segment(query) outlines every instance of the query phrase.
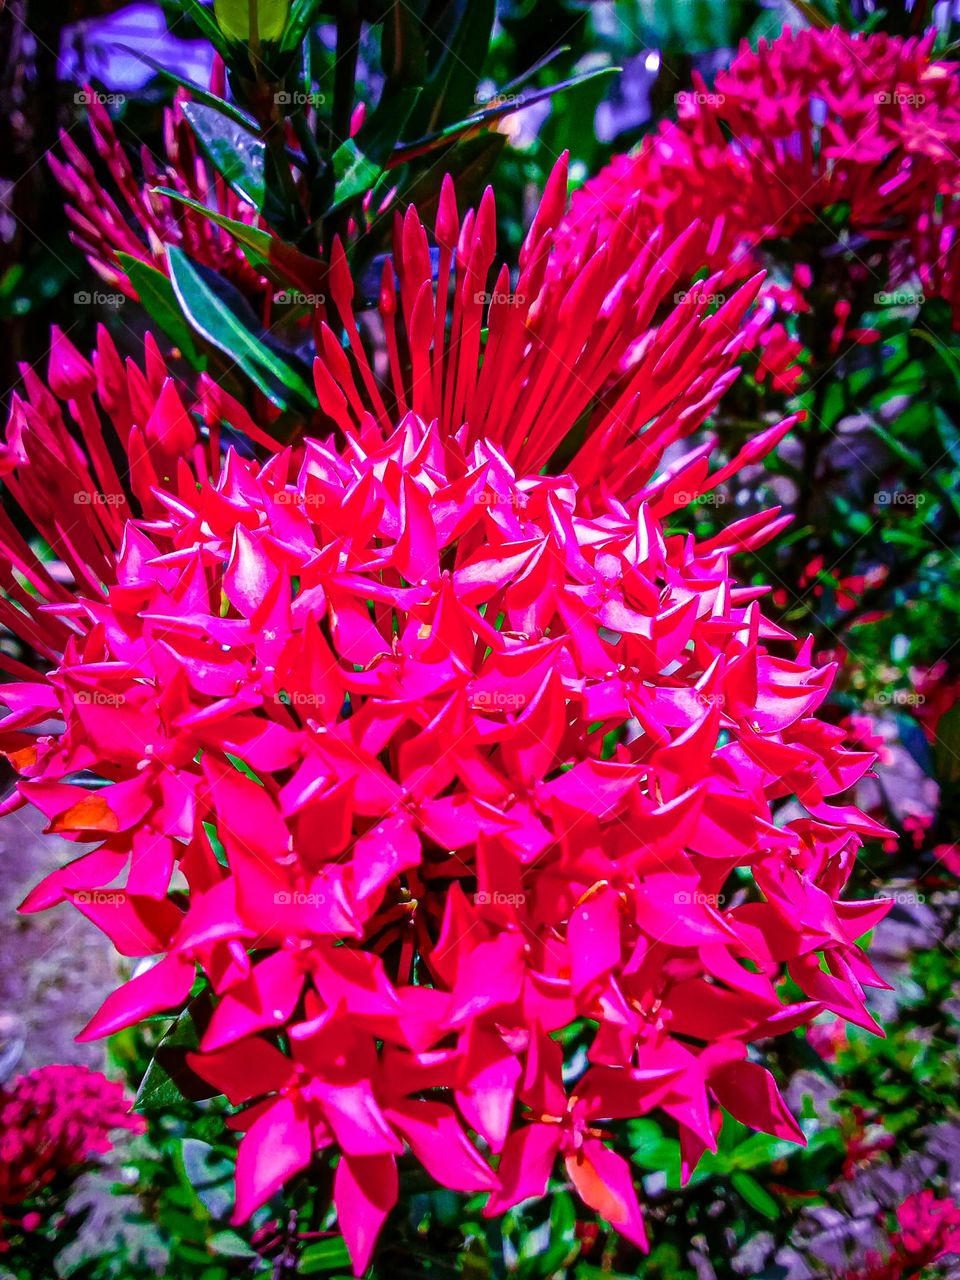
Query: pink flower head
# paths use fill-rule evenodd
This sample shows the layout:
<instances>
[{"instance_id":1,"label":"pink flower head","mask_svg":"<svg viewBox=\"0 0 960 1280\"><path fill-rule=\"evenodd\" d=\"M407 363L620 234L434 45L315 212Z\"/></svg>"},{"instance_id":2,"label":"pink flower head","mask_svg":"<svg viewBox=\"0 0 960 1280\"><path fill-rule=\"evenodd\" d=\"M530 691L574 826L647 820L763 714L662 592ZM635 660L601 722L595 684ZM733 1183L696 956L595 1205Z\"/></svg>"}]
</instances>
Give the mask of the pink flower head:
<instances>
[{"instance_id":1,"label":"pink flower head","mask_svg":"<svg viewBox=\"0 0 960 1280\"><path fill-rule=\"evenodd\" d=\"M890 1251L886 1257L870 1254L862 1267L845 1272L842 1280L914 1280L924 1269L949 1256L960 1254L960 1205L951 1197L940 1199L931 1188L910 1195L898 1208L896 1216L900 1230L892 1232L889 1237Z\"/></svg>"},{"instance_id":2,"label":"pink flower head","mask_svg":"<svg viewBox=\"0 0 960 1280\"><path fill-rule=\"evenodd\" d=\"M17 1207L32 1199L61 1174L113 1148L111 1134L120 1128L138 1133L144 1125L140 1118L132 1115L121 1084L107 1080L101 1073L80 1066L52 1065L33 1070L8 1086L0 1087L0 1234L5 1220L29 1231L37 1229L43 1218L34 1210L17 1219L13 1214Z\"/></svg>"},{"instance_id":3,"label":"pink flower head","mask_svg":"<svg viewBox=\"0 0 960 1280\"><path fill-rule=\"evenodd\" d=\"M615 397L601 394L629 348L676 287L675 245L632 258L616 233L603 245L587 230L578 258L553 248L565 205L565 173L558 167L527 237L516 282L495 268L493 195L461 218L448 180L437 213L438 279L433 281L428 234L413 210L399 222L380 297L388 383L376 378L360 339L346 258L334 247L328 289L348 346L324 326L314 376L332 434L254 461L216 446L222 419L267 439L212 382L185 403L156 367L107 376L108 347L49 392L33 379L8 428L11 492L63 558L67 582L39 566L11 523L0 534L17 571L3 620L46 656L50 674L9 688L1 746L20 773L19 793L66 839L94 845L31 892L25 911L69 900L128 954L158 960L110 997L82 1034L97 1037L185 1003L199 972L215 1001L192 1067L241 1110L236 1215L243 1220L315 1159L336 1159L335 1206L358 1275L398 1194L397 1157L409 1150L437 1183L462 1192L490 1192L489 1214L543 1192L557 1159L584 1201L641 1248L646 1238L633 1177L609 1125L659 1109L679 1125L685 1175L715 1142L719 1105L750 1126L803 1142L772 1075L749 1055L750 1043L807 1023L824 1009L874 1030L863 987L883 985L856 942L890 906L842 899L861 838L885 831L850 804L834 802L872 763L816 716L834 674L762 614L759 589L736 584L730 558L772 539L785 523L776 511L749 516L701 543L676 527L684 505L776 445L789 423L770 428L712 472L709 441L661 468L663 453L699 426L736 373L741 321L757 287L748 283L719 309L685 297L646 344ZM131 492L116 489L101 444L107 416L131 456ZM576 1024L592 1028L586 1064L565 1062L557 1033ZM64 511L68 470L98 496ZM62 402L88 442L88 458L72 453ZM780 982L787 971L803 997L786 1004ZM778 822L780 801L799 800L798 817ZM58 716L63 732L37 737L36 728Z\"/></svg>"},{"instance_id":4,"label":"pink flower head","mask_svg":"<svg viewBox=\"0 0 960 1280\"><path fill-rule=\"evenodd\" d=\"M788 31L752 50L745 42L727 69L719 73L711 89L696 75L693 90L679 96L677 122L664 122L635 155L617 157L573 198L569 226L599 221L600 239L622 224L641 240L657 225L674 234L699 220L688 244L690 271L717 260L755 262L762 243L800 234L822 236L831 210L846 205L850 231L879 245L896 246L888 264L891 286L909 282L918 272L925 291L947 297L959 315L957 227L957 154L960 149L960 86L953 63L932 60L935 31L908 40L880 33L865 35L833 29ZM865 344L877 340L874 330L846 330L846 316L837 314L833 337ZM778 287L770 285L765 296L775 299Z\"/></svg>"}]
</instances>

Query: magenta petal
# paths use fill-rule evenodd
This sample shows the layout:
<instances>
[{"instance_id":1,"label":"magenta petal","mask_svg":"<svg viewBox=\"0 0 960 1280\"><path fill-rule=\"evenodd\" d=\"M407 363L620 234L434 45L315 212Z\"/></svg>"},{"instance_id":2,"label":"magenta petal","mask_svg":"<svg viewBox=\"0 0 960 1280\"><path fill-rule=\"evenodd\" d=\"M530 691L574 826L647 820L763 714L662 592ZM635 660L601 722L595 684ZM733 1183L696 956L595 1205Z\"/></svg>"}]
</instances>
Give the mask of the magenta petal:
<instances>
[{"instance_id":1,"label":"magenta petal","mask_svg":"<svg viewBox=\"0 0 960 1280\"><path fill-rule=\"evenodd\" d=\"M497 1179L470 1141L452 1109L441 1103L429 1101L409 1101L388 1109L387 1117L403 1135L413 1152L431 1175L442 1185L454 1190L466 1192L489 1190L497 1185Z\"/></svg>"},{"instance_id":2,"label":"magenta petal","mask_svg":"<svg viewBox=\"0 0 960 1280\"><path fill-rule=\"evenodd\" d=\"M641 1213L628 1162L595 1139L587 1139L578 1153L566 1156L566 1169L583 1202L594 1209L624 1236L646 1253L649 1247Z\"/></svg>"},{"instance_id":3,"label":"magenta petal","mask_svg":"<svg viewBox=\"0 0 960 1280\"><path fill-rule=\"evenodd\" d=\"M773 1077L768 1070L757 1063L744 1060L723 1063L709 1073L710 1087L719 1101L734 1117L750 1127L805 1146L806 1138L787 1106Z\"/></svg>"},{"instance_id":4,"label":"magenta petal","mask_svg":"<svg viewBox=\"0 0 960 1280\"><path fill-rule=\"evenodd\" d=\"M243 1223L290 1179L309 1164L313 1152L311 1125L306 1115L291 1097L280 1097L257 1116L239 1146L236 1170L236 1202L232 1221L236 1224Z\"/></svg>"},{"instance_id":5,"label":"magenta petal","mask_svg":"<svg viewBox=\"0 0 960 1280\"><path fill-rule=\"evenodd\" d=\"M497 1171L500 1186L493 1191L484 1210L484 1216L496 1216L524 1200L544 1195L563 1134L558 1125L526 1124L511 1133L506 1142Z\"/></svg>"},{"instance_id":6,"label":"magenta petal","mask_svg":"<svg viewBox=\"0 0 960 1280\"><path fill-rule=\"evenodd\" d=\"M337 1167L334 1184L334 1197L339 1225L352 1260L355 1275L360 1277L367 1268L381 1227L397 1200L398 1182L395 1160L389 1155L362 1157L343 1155Z\"/></svg>"},{"instance_id":7,"label":"magenta petal","mask_svg":"<svg viewBox=\"0 0 960 1280\"><path fill-rule=\"evenodd\" d=\"M175 954L165 958L109 995L100 1009L77 1036L78 1041L87 1041L111 1034L155 1014L177 1010L189 995L195 975L195 964Z\"/></svg>"}]
</instances>

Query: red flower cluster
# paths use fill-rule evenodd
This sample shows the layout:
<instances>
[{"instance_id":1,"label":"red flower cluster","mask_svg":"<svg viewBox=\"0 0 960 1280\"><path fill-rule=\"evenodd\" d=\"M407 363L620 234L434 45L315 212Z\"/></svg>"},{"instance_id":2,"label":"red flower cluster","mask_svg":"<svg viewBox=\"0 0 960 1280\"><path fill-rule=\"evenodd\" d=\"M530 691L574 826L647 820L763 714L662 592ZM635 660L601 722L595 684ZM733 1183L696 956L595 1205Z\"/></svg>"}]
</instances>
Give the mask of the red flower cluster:
<instances>
[{"instance_id":1,"label":"red flower cluster","mask_svg":"<svg viewBox=\"0 0 960 1280\"><path fill-rule=\"evenodd\" d=\"M109 1080L100 1073L81 1066L53 1065L37 1069L18 1078L11 1086L0 1087L0 1234L5 1223L33 1229L40 1223L35 1209L19 1218L11 1213L36 1197L59 1176L94 1157L112 1150L111 1133L119 1128L139 1132L143 1121L132 1115L121 1084ZM5 1248L0 1238L0 1252Z\"/></svg>"},{"instance_id":2,"label":"red flower cluster","mask_svg":"<svg viewBox=\"0 0 960 1280\"><path fill-rule=\"evenodd\" d=\"M380 306L391 385L387 393L369 365L353 312L353 286L339 246L330 261L330 295L348 339L345 350L325 326L315 372L319 402L341 434L275 453L262 465L218 449L221 420L267 443L239 407L206 381L189 413L156 357L122 369L105 338L91 366L61 339L51 366L52 394L29 376L8 428L8 488L76 579L71 590L55 578L5 517L0 538L11 561L1 619L49 658L50 675L5 688L1 747L23 776L18 791L68 840L100 843L36 887L25 910L70 900L128 955L160 959L109 998L83 1034L92 1038L185 1003L200 972L216 1001L192 1068L241 1107L236 1216L243 1220L319 1153L334 1155L337 1215L359 1274L398 1192L397 1159L408 1149L442 1186L489 1194L490 1215L544 1191L557 1156L583 1200L640 1247L646 1239L630 1167L607 1126L659 1108L679 1126L685 1173L715 1144L720 1105L752 1127L803 1141L770 1073L749 1055L750 1043L807 1023L824 1008L874 1030L862 988L883 985L856 943L890 905L842 899L861 838L884 830L849 804L830 802L868 770L872 756L844 749L844 732L815 718L833 674L761 613L762 588L736 586L729 559L774 537L784 523L776 510L746 517L704 543L674 528L678 510L775 446L789 423L770 428L712 473L710 440L660 470L663 452L699 427L733 377L756 281L735 292L718 311L690 295L647 341L615 398L601 393L654 312L674 291L683 244L629 253L620 229L601 245L592 226L573 255L553 248L567 189L560 165L528 234L516 285L495 262L493 196L460 219L449 179L436 218L437 281L425 227L408 211L383 277ZM131 460L130 491L114 471L107 422ZM558 1032L577 1026L588 1050L566 1061ZM60 402L86 439L90 458L80 455ZM804 998L785 1003L781 981L787 971ZM63 732L36 734L54 716Z\"/></svg>"},{"instance_id":3,"label":"red flower cluster","mask_svg":"<svg viewBox=\"0 0 960 1280\"><path fill-rule=\"evenodd\" d=\"M785 236L816 241L832 208L847 205L849 232L888 250L885 279L857 260L853 264L875 288L895 288L918 278L928 293L946 296L960 316L957 233L960 161L960 87L953 64L931 60L935 31L919 38L853 34L834 28L785 33L769 44L761 40L756 52L745 45L710 90L698 75L691 92L679 95L677 122L663 124L635 156L620 156L573 197L571 225L601 218L601 236L625 222L642 241L657 225L677 234L696 216L701 222L688 250L690 271L727 257L753 259L759 245Z\"/></svg>"}]
</instances>

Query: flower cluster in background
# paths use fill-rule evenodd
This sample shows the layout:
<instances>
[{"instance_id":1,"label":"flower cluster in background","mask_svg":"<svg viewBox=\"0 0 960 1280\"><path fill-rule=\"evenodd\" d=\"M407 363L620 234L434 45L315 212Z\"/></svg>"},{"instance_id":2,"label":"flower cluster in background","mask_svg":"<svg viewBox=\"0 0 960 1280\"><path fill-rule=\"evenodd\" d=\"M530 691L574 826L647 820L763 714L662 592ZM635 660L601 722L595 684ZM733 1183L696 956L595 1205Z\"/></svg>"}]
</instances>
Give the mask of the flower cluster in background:
<instances>
[{"instance_id":1,"label":"flower cluster in background","mask_svg":"<svg viewBox=\"0 0 960 1280\"><path fill-rule=\"evenodd\" d=\"M33 1070L0 1089L0 1253L10 1247L7 1237L17 1232L32 1233L43 1226L52 1208L47 1194L95 1158L111 1151L116 1130L140 1131L145 1126L142 1118L130 1114L130 1102L122 1085L82 1066L51 1065Z\"/></svg>"}]
</instances>

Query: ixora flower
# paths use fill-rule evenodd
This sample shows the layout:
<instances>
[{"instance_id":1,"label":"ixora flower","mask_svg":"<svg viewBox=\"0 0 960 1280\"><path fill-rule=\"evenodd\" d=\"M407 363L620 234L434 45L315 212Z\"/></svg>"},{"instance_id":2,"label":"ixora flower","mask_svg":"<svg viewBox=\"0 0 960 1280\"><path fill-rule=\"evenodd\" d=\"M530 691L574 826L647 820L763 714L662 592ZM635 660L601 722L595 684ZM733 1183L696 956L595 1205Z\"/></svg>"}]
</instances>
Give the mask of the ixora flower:
<instances>
[{"instance_id":1,"label":"ixora flower","mask_svg":"<svg viewBox=\"0 0 960 1280\"><path fill-rule=\"evenodd\" d=\"M91 1039L185 1004L201 978L214 1003L191 1067L239 1109L236 1217L242 1221L315 1160L335 1162L334 1203L358 1275L398 1194L398 1160L410 1152L443 1187L488 1194L488 1215L544 1192L557 1160L585 1202L640 1248L646 1233L619 1122L658 1109L678 1125L685 1176L716 1141L721 1106L748 1125L801 1142L804 1136L750 1044L809 1022L825 1009L874 1030L862 988L884 985L857 944L890 904L842 899L861 838L884 830L838 797L869 768L872 756L844 749L844 732L815 718L833 674L761 613L762 588L736 585L730 557L773 538L784 524L777 510L749 516L701 543L680 528L683 507L776 445L789 423L772 426L711 472L709 440L663 468L663 452L700 426L736 372L754 280L716 310L690 295L654 330L615 397L603 390L655 310L675 291L682 246L653 243L638 257L588 231L579 258L553 249L567 194L564 166L554 172L524 246L518 280L496 273L492 195L461 219L449 179L436 216L437 278L426 231L413 211L397 224L395 261L385 267L380 303L387 380L376 377L361 343L345 256L334 248L329 289L346 345L324 326L314 379L332 434L252 460L217 443L224 420L268 450L270 440L209 380L186 407L151 347L145 372L119 365L105 336L91 365L59 338L48 390L29 374L8 426L7 485L23 516L0 527L9 562L1 620L47 659L43 679L13 657L0 745L20 774L17 799L44 812L51 830L88 848L29 894L27 912L70 900L129 956L158 958L108 999L81 1036ZM66 568L56 576L18 531L28 518ZM558 1032L577 1027L585 1050L565 1056ZM118 446L130 456L129 487L111 467Z\"/></svg>"},{"instance_id":2,"label":"ixora flower","mask_svg":"<svg viewBox=\"0 0 960 1280\"><path fill-rule=\"evenodd\" d=\"M185 199L213 209L225 218L260 226L257 209L234 192L200 155L195 134L183 112L189 97L179 90L173 106L164 112L165 159L159 162L144 146L139 153L144 176L141 182L119 138L105 102L87 86L85 98L93 147L111 182L105 185L90 159L65 130L59 135L64 159L50 153L49 163L66 196L65 212L72 226L72 237L104 281L135 299L138 294L119 258L118 253L166 271L166 245L180 245L198 260L219 271L246 294L259 299L267 284L250 266L235 238L188 204L164 195L158 188L172 189ZM225 74L218 59L210 89L222 94Z\"/></svg>"},{"instance_id":3,"label":"ixora flower","mask_svg":"<svg viewBox=\"0 0 960 1280\"><path fill-rule=\"evenodd\" d=\"M121 1085L86 1067L54 1064L32 1071L0 1089L0 1237L6 1224L32 1230L43 1220L35 1209L24 1214L23 1206L34 1201L60 1174L69 1172L85 1162L112 1149L112 1132L121 1129L139 1131L143 1125L141 1118L132 1115ZM5 1249L0 1239L0 1253Z\"/></svg>"},{"instance_id":4,"label":"ixora flower","mask_svg":"<svg viewBox=\"0 0 960 1280\"><path fill-rule=\"evenodd\" d=\"M960 85L954 64L931 59L936 31L914 39L831 30L786 31L770 44L761 39L755 51L744 45L710 91L698 76L692 91L678 96L678 121L664 123L634 156L618 156L574 196L569 223L601 221L601 236L623 221L643 240L654 225L678 232L696 215L702 226L691 244L691 269L720 255L755 262L758 245L784 237L799 237L816 255L819 241L835 246L837 210L844 207L861 291L896 290L889 301L919 297L919 286L957 302L958 253L956 247L958 153L960 149ZM882 266L872 257L883 250Z\"/></svg>"},{"instance_id":5,"label":"ixora flower","mask_svg":"<svg viewBox=\"0 0 960 1280\"><path fill-rule=\"evenodd\" d=\"M889 1239L891 1253L885 1258L873 1253L867 1258L863 1267L845 1272L842 1280L910 1280L943 1258L960 1254L960 1205L951 1197L940 1198L929 1188L911 1195L895 1210L899 1230L891 1233Z\"/></svg>"}]
</instances>

